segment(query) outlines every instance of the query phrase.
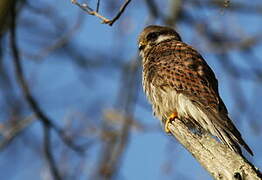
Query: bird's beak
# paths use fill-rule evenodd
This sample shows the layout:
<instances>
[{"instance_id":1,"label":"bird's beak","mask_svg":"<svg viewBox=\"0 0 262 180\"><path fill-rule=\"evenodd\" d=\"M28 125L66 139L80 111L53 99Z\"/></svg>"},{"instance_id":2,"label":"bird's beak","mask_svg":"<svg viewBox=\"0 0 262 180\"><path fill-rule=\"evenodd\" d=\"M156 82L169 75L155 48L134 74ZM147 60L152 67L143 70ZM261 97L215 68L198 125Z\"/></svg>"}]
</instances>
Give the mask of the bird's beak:
<instances>
[{"instance_id":1,"label":"bird's beak","mask_svg":"<svg viewBox=\"0 0 262 180\"><path fill-rule=\"evenodd\" d=\"M143 50L145 48L146 44L144 41L141 41L139 44L139 51Z\"/></svg>"}]
</instances>

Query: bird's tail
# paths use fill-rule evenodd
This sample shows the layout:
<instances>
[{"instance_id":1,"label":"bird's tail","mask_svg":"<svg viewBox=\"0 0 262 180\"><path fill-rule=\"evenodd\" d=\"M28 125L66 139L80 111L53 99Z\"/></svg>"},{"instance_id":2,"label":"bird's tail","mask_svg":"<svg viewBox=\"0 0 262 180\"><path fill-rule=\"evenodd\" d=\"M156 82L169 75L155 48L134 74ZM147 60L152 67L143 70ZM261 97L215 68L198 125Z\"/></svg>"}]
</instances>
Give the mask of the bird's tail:
<instances>
[{"instance_id":1,"label":"bird's tail","mask_svg":"<svg viewBox=\"0 0 262 180\"><path fill-rule=\"evenodd\" d=\"M211 111L205 110L208 112L205 112L208 117L211 121L212 126L213 125L212 129L209 129L210 133L217 137L225 144L231 149L236 152L242 155L242 151L241 150L240 145L244 147L248 153L249 152L253 157L253 153L249 146L246 144L242 137L240 133L235 126L231 120L228 116L228 115L224 113L221 116L221 113L215 112L214 111L210 112Z\"/></svg>"}]
</instances>

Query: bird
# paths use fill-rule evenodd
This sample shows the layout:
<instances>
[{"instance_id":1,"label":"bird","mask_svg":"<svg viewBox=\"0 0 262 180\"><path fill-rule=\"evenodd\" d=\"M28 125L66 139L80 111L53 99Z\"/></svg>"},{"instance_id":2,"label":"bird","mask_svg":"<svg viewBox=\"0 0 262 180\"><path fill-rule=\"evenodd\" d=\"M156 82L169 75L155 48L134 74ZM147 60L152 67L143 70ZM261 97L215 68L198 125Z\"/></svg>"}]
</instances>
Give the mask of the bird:
<instances>
[{"instance_id":1,"label":"bird","mask_svg":"<svg viewBox=\"0 0 262 180\"><path fill-rule=\"evenodd\" d=\"M170 133L168 126L173 121L177 119L181 120L191 129L200 129L218 138L219 140L233 151L242 155L241 146L245 148L247 152L254 156L251 148L246 144L237 128L229 117L228 111L219 94L218 87L218 81L213 71L198 51L189 45L183 42L177 31L172 28L167 26L149 25L143 29L138 38L138 42L139 54L142 60L142 85L147 98L152 105L153 114L160 120L164 127L165 133Z\"/></svg>"}]
</instances>

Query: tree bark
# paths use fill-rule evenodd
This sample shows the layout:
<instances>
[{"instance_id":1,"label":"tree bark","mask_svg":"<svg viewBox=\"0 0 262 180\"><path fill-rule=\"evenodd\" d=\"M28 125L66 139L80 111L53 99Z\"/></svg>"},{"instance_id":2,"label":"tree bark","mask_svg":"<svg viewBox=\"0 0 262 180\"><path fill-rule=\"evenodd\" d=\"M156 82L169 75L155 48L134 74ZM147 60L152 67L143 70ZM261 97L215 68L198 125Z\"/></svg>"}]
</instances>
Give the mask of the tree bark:
<instances>
[{"instance_id":1,"label":"tree bark","mask_svg":"<svg viewBox=\"0 0 262 180\"><path fill-rule=\"evenodd\" d=\"M188 150L205 169L209 172L214 179L219 180L261 180L262 176L258 169L242 156L234 152L225 145L219 142L212 137L208 133L200 135L195 133L189 130L186 126L181 120L177 119L171 123L169 123L168 127L175 138Z\"/></svg>"}]
</instances>

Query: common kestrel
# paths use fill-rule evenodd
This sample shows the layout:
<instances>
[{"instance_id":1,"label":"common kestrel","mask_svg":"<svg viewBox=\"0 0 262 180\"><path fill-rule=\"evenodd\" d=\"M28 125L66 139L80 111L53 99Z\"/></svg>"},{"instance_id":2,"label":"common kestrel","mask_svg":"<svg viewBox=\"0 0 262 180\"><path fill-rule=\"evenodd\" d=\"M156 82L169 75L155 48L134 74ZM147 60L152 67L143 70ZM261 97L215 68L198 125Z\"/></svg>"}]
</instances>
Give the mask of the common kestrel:
<instances>
[{"instance_id":1,"label":"common kestrel","mask_svg":"<svg viewBox=\"0 0 262 180\"><path fill-rule=\"evenodd\" d=\"M143 72L143 88L147 97L152 104L154 115L163 122L166 132L169 133L168 123L176 118L180 119L191 128L203 129L208 132L217 137L226 145L235 152L242 154L240 144L252 155L252 151L242 138L240 133L229 118L227 109L219 95L218 88L218 83L214 73L199 53L193 48L182 41L180 35L172 28L161 26L152 25L145 28L140 35L138 42L140 54L142 58Z\"/></svg>"}]
</instances>

